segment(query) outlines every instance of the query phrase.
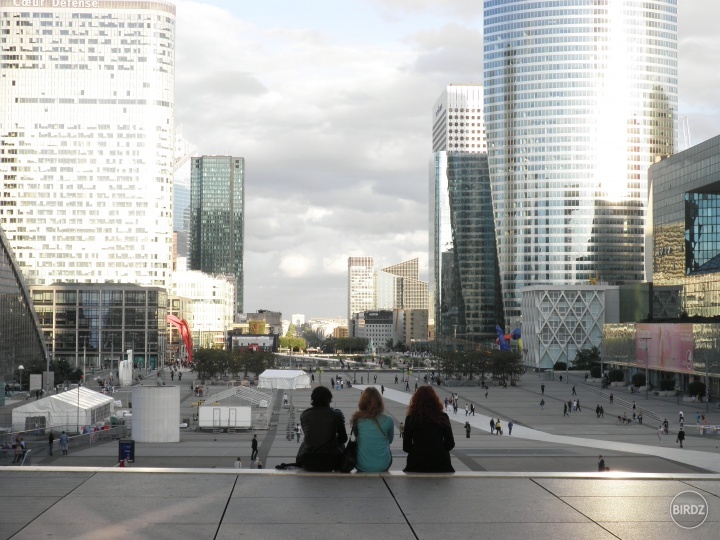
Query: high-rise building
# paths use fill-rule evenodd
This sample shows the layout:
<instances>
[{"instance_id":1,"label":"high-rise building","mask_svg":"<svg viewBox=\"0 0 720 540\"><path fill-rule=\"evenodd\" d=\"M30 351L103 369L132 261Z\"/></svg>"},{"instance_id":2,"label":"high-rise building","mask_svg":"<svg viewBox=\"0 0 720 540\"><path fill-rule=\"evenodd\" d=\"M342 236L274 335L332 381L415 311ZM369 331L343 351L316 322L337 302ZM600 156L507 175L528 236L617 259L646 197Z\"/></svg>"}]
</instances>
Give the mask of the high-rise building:
<instances>
[{"instance_id":1,"label":"high-rise building","mask_svg":"<svg viewBox=\"0 0 720 540\"><path fill-rule=\"evenodd\" d=\"M59 283L127 283L166 287L170 278L172 250L172 172L174 144L174 70L175 6L165 1L99 2L69 2L20 2L2 0L0 23L3 50L0 69L0 220L29 286Z\"/></svg>"},{"instance_id":2,"label":"high-rise building","mask_svg":"<svg viewBox=\"0 0 720 540\"><path fill-rule=\"evenodd\" d=\"M496 325L503 324L502 302L500 291L489 174L484 133L483 106L483 86L467 85L449 85L434 106L433 147L434 152L430 173L430 310L429 325L434 326L436 343L439 347L448 346L456 348L494 338Z\"/></svg>"},{"instance_id":3,"label":"high-rise building","mask_svg":"<svg viewBox=\"0 0 720 540\"><path fill-rule=\"evenodd\" d=\"M394 304L384 309L428 309L428 283L419 280L419 259L415 258L389 267L383 268L378 274L387 274L397 277L396 284L397 285ZM379 304L377 309L383 309Z\"/></svg>"},{"instance_id":4,"label":"high-rise building","mask_svg":"<svg viewBox=\"0 0 720 540\"><path fill-rule=\"evenodd\" d=\"M505 314L513 326L521 319L521 288L538 284L558 285L601 280L610 284L640 282L645 276L644 230L647 199L647 169L658 156L673 154L676 142L677 100L677 0L607 0L603 2L564 0L543 3L527 0L486 0L484 12L484 63L485 117L496 231Z\"/></svg>"},{"instance_id":5,"label":"high-rise building","mask_svg":"<svg viewBox=\"0 0 720 540\"><path fill-rule=\"evenodd\" d=\"M190 269L197 270L210 274L224 274L234 276L237 284L236 301L236 314L243 313L244 257L244 207L245 201L244 178L244 158L227 156L204 156L191 159L191 219L190 242Z\"/></svg>"},{"instance_id":6,"label":"high-rise building","mask_svg":"<svg viewBox=\"0 0 720 540\"><path fill-rule=\"evenodd\" d=\"M374 294L373 257L348 257L348 325L352 328L352 321L354 313L363 312L367 310L374 309Z\"/></svg>"}]
</instances>

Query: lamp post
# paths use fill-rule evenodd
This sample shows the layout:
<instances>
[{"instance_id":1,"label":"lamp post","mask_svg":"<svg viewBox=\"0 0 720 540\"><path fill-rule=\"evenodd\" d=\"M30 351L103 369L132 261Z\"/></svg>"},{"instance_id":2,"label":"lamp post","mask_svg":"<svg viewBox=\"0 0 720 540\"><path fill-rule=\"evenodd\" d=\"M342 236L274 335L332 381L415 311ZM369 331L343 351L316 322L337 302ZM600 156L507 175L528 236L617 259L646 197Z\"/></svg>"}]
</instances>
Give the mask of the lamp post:
<instances>
[{"instance_id":1,"label":"lamp post","mask_svg":"<svg viewBox=\"0 0 720 540\"><path fill-rule=\"evenodd\" d=\"M22 393L22 376L24 368L24 367L21 363L18 367L18 371L20 372L20 390Z\"/></svg>"},{"instance_id":2,"label":"lamp post","mask_svg":"<svg viewBox=\"0 0 720 540\"><path fill-rule=\"evenodd\" d=\"M645 360L645 376L646 400L650 398L648 396L649 380L649 371L648 367L649 363L648 344L648 340L653 339L650 337L643 337L641 338L644 342L645 353L646 351Z\"/></svg>"}]
</instances>

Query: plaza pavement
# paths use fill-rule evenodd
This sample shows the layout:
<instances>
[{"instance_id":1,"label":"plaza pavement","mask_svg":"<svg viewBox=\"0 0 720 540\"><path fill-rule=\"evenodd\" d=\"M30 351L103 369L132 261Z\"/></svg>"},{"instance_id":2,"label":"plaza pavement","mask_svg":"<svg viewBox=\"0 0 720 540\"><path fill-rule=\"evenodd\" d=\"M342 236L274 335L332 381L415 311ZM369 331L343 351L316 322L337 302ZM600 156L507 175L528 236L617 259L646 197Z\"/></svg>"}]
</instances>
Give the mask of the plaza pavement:
<instances>
[{"instance_id":1,"label":"plaza pavement","mask_svg":"<svg viewBox=\"0 0 720 540\"><path fill-rule=\"evenodd\" d=\"M397 431L391 448L394 460L389 474L320 475L272 469L276 464L294 462L298 445L288 427L309 404L310 390L291 391L292 410L277 405L270 430L257 431L261 458L267 469L234 471L231 466L239 455L248 467L252 432L212 433L182 430L180 444L136 444L136 460L130 469L110 469L117 460L117 443L86 446L71 445L69 457L36 455L30 467L0 467L0 538L229 538L251 536L258 538L434 538L447 535L460 538L582 538L656 539L673 537L720 538L720 438L696 435L692 425L696 411L705 411L705 406L614 390L614 404L609 404L609 393L572 375L569 383L543 380L528 373L517 387L491 387L487 397L480 387L435 387L441 399L457 391L460 405L457 415L449 412L457 445L452 454L456 475L408 475L401 472L406 460ZM708 499L709 519L697 529L683 530L671 521L670 502L679 492L695 490ZM403 419L411 393L394 384L395 372L371 372L385 388L386 409L398 425ZM333 393L333 404L349 417L355 409L362 384ZM181 417L192 417L191 374L185 372L181 386ZM645 416L644 424L618 425L615 418L625 412L630 416L632 399ZM562 408L575 384L582 410L564 418ZM685 413L687 438L682 451L675 443L679 409ZM660 418L669 420L672 434L660 443L656 431ZM503 421L505 435L489 434L489 417ZM610 473L595 473L599 453L603 454ZM720 410L712 408L708 416L709 423L720 424ZM464 404L475 403L476 415L465 418ZM599 402L605 409L605 418L596 418L595 407ZM463 424L467 419L474 428L467 440ZM326 385L335 373L326 371L321 378ZM514 421L513 435L508 435L507 420ZM346 376L367 379L367 371ZM411 375L411 388L423 372ZM543 411L538 404L542 397L547 402ZM541 397L540 384L546 384L545 395Z\"/></svg>"}]
</instances>

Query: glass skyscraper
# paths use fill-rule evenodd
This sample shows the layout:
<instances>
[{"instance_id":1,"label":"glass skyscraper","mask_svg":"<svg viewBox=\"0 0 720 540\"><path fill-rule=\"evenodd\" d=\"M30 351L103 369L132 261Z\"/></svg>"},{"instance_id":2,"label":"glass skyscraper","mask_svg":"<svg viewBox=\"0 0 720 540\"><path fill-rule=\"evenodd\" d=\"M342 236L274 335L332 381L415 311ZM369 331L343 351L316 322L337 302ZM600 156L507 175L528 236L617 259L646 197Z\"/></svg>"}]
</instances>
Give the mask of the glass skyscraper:
<instances>
[{"instance_id":1,"label":"glass skyscraper","mask_svg":"<svg viewBox=\"0 0 720 540\"><path fill-rule=\"evenodd\" d=\"M430 324L435 326L435 338L439 348L448 347L459 348L494 338L496 325L504 325L503 319L489 174L483 115L483 86L474 84L449 85L433 108L433 158L430 174Z\"/></svg>"},{"instance_id":2,"label":"glass skyscraper","mask_svg":"<svg viewBox=\"0 0 720 540\"><path fill-rule=\"evenodd\" d=\"M189 261L191 270L197 270L210 274L233 276L236 282L236 313L243 313L244 253L244 217L245 213L244 158L227 156L203 156L191 159L191 216Z\"/></svg>"},{"instance_id":3,"label":"glass skyscraper","mask_svg":"<svg viewBox=\"0 0 720 540\"><path fill-rule=\"evenodd\" d=\"M676 141L677 103L677 0L559 0L547 1L511 0L486 0L484 4L484 62L485 118L505 316L513 325L520 321L521 288L531 285L587 283L596 279L615 285L645 279L645 230L647 199L647 169L658 157L673 154Z\"/></svg>"},{"instance_id":4,"label":"glass skyscraper","mask_svg":"<svg viewBox=\"0 0 720 540\"><path fill-rule=\"evenodd\" d=\"M4 0L0 2L0 36L2 48L0 67L0 220L29 286L42 286L57 283L127 283L166 287L170 278L172 255L172 175L174 136L174 72L175 6L164 1L62 2L19 2Z\"/></svg>"}]
</instances>

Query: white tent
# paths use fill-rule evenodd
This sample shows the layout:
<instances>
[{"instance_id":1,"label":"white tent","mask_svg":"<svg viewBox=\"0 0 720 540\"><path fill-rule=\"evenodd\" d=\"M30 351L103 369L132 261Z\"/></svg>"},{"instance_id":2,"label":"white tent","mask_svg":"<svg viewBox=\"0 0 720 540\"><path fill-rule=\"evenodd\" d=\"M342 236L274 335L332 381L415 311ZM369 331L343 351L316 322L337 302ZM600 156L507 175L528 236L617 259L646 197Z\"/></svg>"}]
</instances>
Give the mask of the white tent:
<instances>
[{"instance_id":1,"label":"white tent","mask_svg":"<svg viewBox=\"0 0 720 540\"><path fill-rule=\"evenodd\" d=\"M259 378L258 388L283 389L297 389L310 388L310 376L301 370L265 370Z\"/></svg>"},{"instance_id":2,"label":"white tent","mask_svg":"<svg viewBox=\"0 0 720 540\"><path fill-rule=\"evenodd\" d=\"M35 429L47 426L52 426L56 429L75 432L79 424L80 430L84 426L96 425L109 420L114 408L114 398L84 387L81 387L33 401L12 410L13 431L21 431Z\"/></svg>"}]
</instances>

